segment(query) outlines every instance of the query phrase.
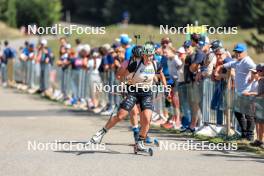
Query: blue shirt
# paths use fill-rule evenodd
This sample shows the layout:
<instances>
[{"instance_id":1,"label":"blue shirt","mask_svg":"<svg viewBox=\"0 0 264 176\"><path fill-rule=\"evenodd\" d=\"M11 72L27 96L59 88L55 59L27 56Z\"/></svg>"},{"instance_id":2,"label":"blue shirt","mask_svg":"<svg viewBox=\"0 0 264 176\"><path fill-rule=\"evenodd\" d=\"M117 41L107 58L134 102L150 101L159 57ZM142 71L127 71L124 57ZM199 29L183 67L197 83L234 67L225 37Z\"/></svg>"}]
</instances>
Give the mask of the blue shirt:
<instances>
[{"instance_id":1,"label":"blue shirt","mask_svg":"<svg viewBox=\"0 0 264 176\"><path fill-rule=\"evenodd\" d=\"M6 47L3 52L4 56L6 60L9 59L13 59L14 58L16 53L15 52L12 48L8 47Z\"/></svg>"},{"instance_id":2,"label":"blue shirt","mask_svg":"<svg viewBox=\"0 0 264 176\"><path fill-rule=\"evenodd\" d=\"M107 56L103 56L102 59L102 63L103 67L104 65L108 65L109 64L109 60Z\"/></svg>"},{"instance_id":3,"label":"blue shirt","mask_svg":"<svg viewBox=\"0 0 264 176\"><path fill-rule=\"evenodd\" d=\"M154 56L154 60L158 63L160 63L162 58L162 56L155 54Z\"/></svg>"},{"instance_id":4,"label":"blue shirt","mask_svg":"<svg viewBox=\"0 0 264 176\"><path fill-rule=\"evenodd\" d=\"M168 61L167 63L168 58L164 56L162 56L160 61L161 67L162 65L163 72L165 77L169 77L170 75L169 74Z\"/></svg>"},{"instance_id":5,"label":"blue shirt","mask_svg":"<svg viewBox=\"0 0 264 176\"><path fill-rule=\"evenodd\" d=\"M109 64L113 64L114 63L114 59L110 54L108 55L107 56L107 63Z\"/></svg>"},{"instance_id":6,"label":"blue shirt","mask_svg":"<svg viewBox=\"0 0 264 176\"><path fill-rule=\"evenodd\" d=\"M82 68L82 59L81 59L77 57L73 57L75 58L71 58L69 59L73 70L78 70Z\"/></svg>"},{"instance_id":7,"label":"blue shirt","mask_svg":"<svg viewBox=\"0 0 264 176\"><path fill-rule=\"evenodd\" d=\"M30 53L28 48L27 47L23 49L22 53L26 55L28 57Z\"/></svg>"},{"instance_id":8,"label":"blue shirt","mask_svg":"<svg viewBox=\"0 0 264 176\"><path fill-rule=\"evenodd\" d=\"M47 48L48 52L46 53L43 52L41 58L40 62L43 63L45 63L45 59L48 58L49 58L49 63L52 64L52 62L51 58L52 60L51 55L52 53L50 48Z\"/></svg>"},{"instance_id":9,"label":"blue shirt","mask_svg":"<svg viewBox=\"0 0 264 176\"><path fill-rule=\"evenodd\" d=\"M125 52L125 60L129 60L132 55L132 50L134 46L131 46L127 48Z\"/></svg>"},{"instance_id":10,"label":"blue shirt","mask_svg":"<svg viewBox=\"0 0 264 176\"><path fill-rule=\"evenodd\" d=\"M201 49L197 49L195 54L194 59L192 63L197 64L203 64L204 59L205 61L206 55Z\"/></svg>"},{"instance_id":11,"label":"blue shirt","mask_svg":"<svg viewBox=\"0 0 264 176\"><path fill-rule=\"evenodd\" d=\"M256 68L256 66L253 60L248 56L246 56L246 57L239 61L235 61L229 62L223 65L225 69L226 68L234 68L235 70L235 88L236 92L241 93L246 90L249 85L248 81L248 77L249 75L250 69Z\"/></svg>"}]
</instances>

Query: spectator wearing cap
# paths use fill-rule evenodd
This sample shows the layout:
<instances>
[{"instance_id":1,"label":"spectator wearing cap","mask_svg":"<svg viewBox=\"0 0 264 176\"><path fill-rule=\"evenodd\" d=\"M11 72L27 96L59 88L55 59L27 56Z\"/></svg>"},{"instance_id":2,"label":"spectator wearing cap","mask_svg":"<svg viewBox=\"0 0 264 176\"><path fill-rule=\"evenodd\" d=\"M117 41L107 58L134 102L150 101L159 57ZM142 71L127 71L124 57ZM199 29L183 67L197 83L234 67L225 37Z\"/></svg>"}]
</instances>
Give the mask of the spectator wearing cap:
<instances>
[{"instance_id":1,"label":"spectator wearing cap","mask_svg":"<svg viewBox=\"0 0 264 176\"><path fill-rule=\"evenodd\" d=\"M192 45L195 49L195 51L191 57L190 61L189 59L189 65L190 63L189 69L191 72L190 76L192 76L191 81L191 85L190 87L188 99L191 110L191 117L192 115L190 127L189 126L188 130L194 133L197 126L198 121L199 117L199 112L201 109L200 104L202 96L202 84L199 84L200 79L197 79L202 71L204 71L205 67L204 62L206 58L206 53L205 55L204 49L206 45L205 37L202 36L198 34L192 34L191 37Z\"/></svg>"},{"instance_id":2,"label":"spectator wearing cap","mask_svg":"<svg viewBox=\"0 0 264 176\"><path fill-rule=\"evenodd\" d=\"M49 85L49 78L50 67L53 62L54 57L52 52L50 48L48 48L47 44L47 40L43 39L42 41L41 39L39 50L38 48L37 59L39 61L40 65L40 92L41 92L43 96L48 94L47 89L48 91Z\"/></svg>"},{"instance_id":3,"label":"spectator wearing cap","mask_svg":"<svg viewBox=\"0 0 264 176\"><path fill-rule=\"evenodd\" d=\"M259 77L259 79L258 86L259 84L258 89L258 96L264 97L264 63L260 63L262 64L258 64L256 68L256 72L257 70Z\"/></svg>"},{"instance_id":4,"label":"spectator wearing cap","mask_svg":"<svg viewBox=\"0 0 264 176\"><path fill-rule=\"evenodd\" d=\"M4 63L7 65L7 85L11 87L13 87L15 85L14 74L14 63L15 53L14 49L9 46L9 42L8 41L4 41L4 45L3 56L2 55Z\"/></svg>"},{"instance_id":5,"label":"spectator wearing cap","mask_svg":"<svg viewBox=\"0 0 264 176\"><path fill-rule=\"evenodd\" d=\"M94 111L97 112L101 111L103 107L99 107L99 105L102 106L104 102L102 102L103 100L101 99L106 98L103 96L95 89L96 85L102 84L101 78L100 75L99 68L101 64L102 60L100 55L97 49L92 49L91 52L91 58L88 60L87 67L89 71L90 79L89 77L90 87L90 93L91 101L88 101L88 104L89 108L93 109L94 109ZM96 109L93 108L98 108Z\"/></svg>"},{"instance_id":6,"label":"spectator wearing cap","mask_svg":"<svg viewBox=\"0 0 264 176\"><path fill-rule=\"evenodd\" d=\"M132 55L132 53L133 45L129 44L133 41L132 40L127 34L121 34L119 38L117 39L116 39L121 45L125 50L125 60L129 60Z\"/></svg>"},{"instance_id":7,"label":"spectator wearing cap","mask_svg":"<svg viewBox=\"0 0 264 176\"><path fill-rule=\"evenodd\" d=\"M251 145L260 147L260 148L264 149L264 120L262 119L257 118L256 121L256 126L257 138ZM258 77L258 83L257 96L263 98L264 96L264 63L257 65L256 70Z\"/></svg>"},{"instance_id":8,"label":"spectator wearing cap","mask_svg":"<svg viewBox=\"0 0 264 176\"><path fill-rule=\"evenodd\" d=\"M207 78L211 77L214 68L216 64L216 60L217 60L214 52L211 51L210 48L211 47L209 39L207 36L203 36L203 38L202 36L199 42L198 40L198 44L202 47L202 51L204 52L206 56L204 60L200 66L200 73L199 71L196 75L196 79L199 80L204 79L202 78Z\"/></svg>"},{"instance_id":9,"label":"spectator wearing cap","mask_svg":"<svg viewBox=\"0 0 264 176\"><path fill-rule=\"evenodd\" d=\"M261 64L257 65L256 69L250 69L251 73L250 80L249 78L249 83L250 83L248 87L243 93L245 96L258 96L259 82L261 79L261 77L260 77L262 71L261 68ZM263 120L257 119L256 120L256 126L257 138L254 142L250 143L253 146L264 148L263 142L264 140L263 135L264 131ZM248 108L250 109L254 109L256 108ZM250 104L249 104L250 106L252 105ZM254 107L254 103L253 106ZM260 72L260 75L259 74Z\"/></svg>"},{"instance_id":10,"label":"spectator wearing cap","mask_svg":"<svg viewBox=\"0 0 264 176\"><path fill-rule=\"evenodd\" d=\"M177 79L178 84L180 108L182 113L181 116L181 122L182 128L186 128L190 125L191 117L189 109L190 109L187 100L186 102L187 96L187 92L185 86L187 81L186 80L186 72L190 72L186 60L188 53L186 53L190 50L191 46L191 41L185 41L183 46L181 47L177 50L177 54L179 58L182 62L183 63L178 70L178 81Z\"/></svg>"},{"instance_id":11,"label":"spectator wearing cap","mask_svg":"<svg viewBox=\"0 0 264 176\"><path fill-rule=\"evenodd\" d=\"M233 50L235 54L236 61L234 61L223 64L222 68L223 67L227 69L234 68L235 72L235 91L237 94L241 94L246 90L249 85L248 78L250 71L250 69L254 69L256 66L253 60L249 57L247 53L247 49L246 45L242 43L238 43L234 48ZM254 134L255 122L254 117L249 115L243 114L239 112L235 112L235 115L238 121L241 128L242 133L241 137L246 139L249 140L253 140Z\"/></svg>"}]
</instances>

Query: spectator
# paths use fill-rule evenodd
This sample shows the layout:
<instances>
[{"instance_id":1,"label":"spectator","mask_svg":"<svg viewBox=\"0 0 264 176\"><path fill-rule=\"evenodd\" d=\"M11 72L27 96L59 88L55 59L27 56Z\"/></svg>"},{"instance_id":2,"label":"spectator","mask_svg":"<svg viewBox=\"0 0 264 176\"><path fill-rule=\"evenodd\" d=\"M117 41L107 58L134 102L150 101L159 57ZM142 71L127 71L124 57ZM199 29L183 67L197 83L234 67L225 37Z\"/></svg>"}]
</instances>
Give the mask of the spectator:
<instances>
[{"instance_id":1,"label":"spectator","mask_svg":"<svg viewBox=\"0 0 264 176\"><path fill-rule=\"evenodd\" d=\"M13 87L15 85L14 74L14 63L15 53L14 49L9 46L9 42L8 41L4 41L4 47L5 47L3 52L4 62L8 63L7 64L7 85L11 87Z\"/></svg>"},{"instance_id":2,"label":"spectator","mask_svg":"<svg viewBox=\"0 0 264 176\"><path fill-rule=\"evenodd\" d=\"M230 74L227 69L223 68L222 69L218 69L217 67L221 65L232 61L232 58L229 57L225 49L223 48L219 48L214 50L215 55L217 59L216 63L216 68L212 77L212 79L215 83L214 93L211 102L211 109L216 110L217 116L216 123L218 126L222 126L223 124L223 114L224 102L223 97L224 99L224 94L228 84L227 79Z\"/></svg>"},{"instance_id":3,"label":"spectator","mask_svg":"<svg viewBox=\"0 0 264 176\"><path fill-rule=\"evenodd\" d=\"M258 64L256 68L257 73L255 73L256 76L258 80L258 82L254 84L258 84L258 90L254 89L254 91L253 95L257 95L258 97L264 97L264 64L262 63L263 64ZM260 147L260 148L264 149L264 123L263 119L258 119L257 117L256 122L256 126L257 138L251 145ZM254 85L253 87L255 87ZM256 93L257 91L257 94Z\"/></svg>"},{"instance_id":4,"label":"spectator","mask_svg":"<svg viewBox=\"0 0 264 176\"><path fill-rule=\"evenodd\" d=\"M247 49L246 45L242 43L238 43L234 48L235 55L236 59L236 61L229 62L222 65L224 66L221 66L228 69L230 68L234 68L235 70L235 90L237 94L242 94L246 89L249 85L247 78L250 72L250 68L251 69L257 68L254 62L247 54ZM235 115L238 121L241 128L242 133L241 137L250 141L254 140L254 134L255 122L254 117L249 115L243 114L239 112L235 112Z\"/></svg>"},{"instance_id":5,"label":"spectator","mask_svg":"<svg viewBox=\"0 0 264 176\"><path fill-rule=\"evenodd\" d=\"M67 44L67 42L65 38L61 38L60 41L59 58L57 62L57 64L61 69L61 95L56 96L56 99L61 99L62 97L64 101L65 100L69 97L67 97L68 84L67 83L69 80L70 75L69 74L69 70L68 68L70 63L69 60L69 54L71 47L71 45L69 44Z\"/></svg>"},{"instance_id":6,"label":"spectator","mask_svg":"<svg viewBox=\"0 0 264 176\"><path fill-rule=\"evenodd\" d=\"M19 89L26 90L24 89L28 87L26 85L28 81L27 79L28 77L28 72L29 72L31 71L26 68L28 67L27 62L29 54L29 42L27 41L25 41L24 46L24 48L21 48L22 50L20 55L19 58L21 66L21 77L22 85L18 85L17 89L18 88Z\"/></svg>"},{"instance_id":7,"label":"spectator","mask_svg":"<svg viewBox=\"0 0 264 176\"><path fill-rule=\"evenodd\" d=\"M191 45L192 42L190 40L186 40L188 41L185 41L182 47L177 50L179 57L183 63L179 70L178 69L178 74L179 78L178 79L179 95L180 107L182 115L182 120L181 118L182 124L182 129L180 130L183 130L189 127L191 119L190 111L190 107L188 101L185 101L188 99L187 92L187 87L186 87L190 81L191 77L190 75L192 74L189 69L191 56L193 55L193 51Z\"/></svg>"},{"instance_id":8,"label":"spectator","mask_svg":"<svg viewBox=\"0 0 264 176\"><path fill-rule=\"evenodd\" d=\"M37 55L37 59L39 60L40 64L40 92L41 92L43 96L48 95L48 93L47 91L49 87L49 77L50 67L53 62L54 57L52 52L50 48L48 48L47 44L47 40L43 39L40 43L40 47L39 47Z\"/></svg>"},{"instance_id":9,"label":"spectator","mask_svg":"<svg viewBox=\"0 0 264 176\"><path fill-rule=\"evenodd\" d=\"M163 70L164 76L166 77L167 85L169 85L172 87L171 98L170 100L165 99L167 107L168 108L172 108L172 117L167 119L169 120L166 122L167 123L162 125L163 127L168 129L171 128L180 128L180 111L179 106L178 87L177 83L178 77L178 71L182 65L182 61L179 58L177 54L176 56L170 48L167 48L163 50L163 55L160 63L161 63ZM168 117L168 114L167 113L164 115Z\"/></svg>"},{"instance_id":10,"label":"spectator","mask_svg":"<svg viewBox=\"0 0 264 176\"><path fill-rule=\"evenodd\" d=\"M192 47L196 48L195 49L195 52L190 57L192 58L188 59L190 65L189 66L189 70L192 72L189 74L191 83L190 84L190 89L188 97L189 104L191 109L191 117L192 115L190 127L187 130L191 132L195 132L197 125L198 125L199 113L201 111L200 104L202 96L202 84L200 84L200 78L201 72L203 72L206 68L204 62L206 58L206 54L204 53L205 47L207 47L205 42L205 38L198 34L193 34L191 35Z\"/></svg>"},{"instance_id":11,"label":"spectator","mask_svg":"<svg viewBox=\"0 0 264 176\"><path fill-rule=\"evenodd\" d=\"M76 40L75 38L76 50L77 54L79 55L80 52L83 48L84 47L80 39L78 37Z\"/></svg>"},{"instance_id":12,"label":"spectator","mask_svg":"<svg viewBox=\"0 0 264 176\"><path fill-rule=\"evenodd\" d=\"M91 85L90 93L92 101L92 103L91 108L93 109L100 106L103 107L103 102L100 102L103 97L100 94L95 88L95 86L101 84L102 82L99 70L99 68L101 64L102 60L100 56L100 55L97 50L92 50L91 53L91 58L88 60L87 67L89 69L90 75L90 87ZM101 109L103 108L98 108Z\"/></svg>"},{"instance_id":13,"label":"spectator","mask_svg":"<svg viewBox=\"0 0 264 176\"><path fill-rule=\"evenodd\" d=\"M0 48L0 60L1 72L2 86L5 87L7 86L7 61L5 57L4 58L4 54L2 48Z\"/></svg>"},{"instance_id":14,"label":"spectator","mask_svg":"<svg viewBox=\"0 0 264 176\"><path fill-rule=\"evenodd\" d=\"M121 46L125 49L125 60L129 60L132 55L132 53L133 45L130 45L130 44L132 40L127 34L121 34L119 38L115 40L118 40L116 41L120 42Z\"/></svg>"}]
</instances>

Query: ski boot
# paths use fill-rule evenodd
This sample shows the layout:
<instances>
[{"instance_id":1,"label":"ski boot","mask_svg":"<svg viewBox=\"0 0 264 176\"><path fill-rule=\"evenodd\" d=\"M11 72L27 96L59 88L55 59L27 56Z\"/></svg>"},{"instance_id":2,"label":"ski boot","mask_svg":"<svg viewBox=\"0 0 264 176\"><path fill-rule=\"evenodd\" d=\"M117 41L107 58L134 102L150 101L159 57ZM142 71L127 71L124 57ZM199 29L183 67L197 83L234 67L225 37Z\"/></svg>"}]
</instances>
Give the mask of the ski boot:
<instances>
[{"instance_id":1,"label":"ski boot","mask_svg":"<svg viewBox=\"0 0 264 176\"><path fill-rule=\"evenodd\" d=\"M104 128L103 128L97 132L85 145L96 144L100 144L102 140L104 135L106 134L107 130Z\"/></svg>"}]
</instances>

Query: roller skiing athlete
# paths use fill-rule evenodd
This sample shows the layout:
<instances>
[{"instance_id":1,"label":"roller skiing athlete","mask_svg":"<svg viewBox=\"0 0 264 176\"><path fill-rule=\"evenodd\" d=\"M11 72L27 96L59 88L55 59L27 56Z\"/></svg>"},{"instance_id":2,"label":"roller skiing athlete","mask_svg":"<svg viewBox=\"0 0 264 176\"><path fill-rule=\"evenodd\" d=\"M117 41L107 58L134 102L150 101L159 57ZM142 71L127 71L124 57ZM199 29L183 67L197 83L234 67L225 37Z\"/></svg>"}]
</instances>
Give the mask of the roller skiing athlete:
<instances>
[{"instance_id":1,"label":"roller skiing athlete","mask_svg":"<svg viewBox=\"0 0 264 176\"><path fill-rule=\"evenodd\" d=\"M119 68L116 74L116 79L123 82L126 87L127 83L133 74L134 73L131 73L127 76L125 78L124 74L126 70L127 67L131 62L136 61L141 59L142 47L143 46L137 45L133 47L132 51L132 55L130 59L131 60L126 60L121 63L117 64L119 65ZM133 135L135 142L138 140L140 128L138 125L138 115L142 115L140 113L140 107L136 105L132 108L132 109L129 114L130 118L131 128L132 126ZM146 144L150 144L154 142L155 145L159 147L159 143L157 138L154 138L153 142L152 139L147 135L145 142ZM126 94L123 94L123 98L125 95Z\"/></svg>"},{"instance_id":2,"label":"roller skiing athlete","mask_svg":"<svg viewBox=\"0 0 264 176\"><path fill-rule=\"evenodd\" d=\"M162 67L153 60L154 55L155 51L154 45L150 43L146 43L142 49L142 54L141 59L136 60L131 62L127 67L124 74L125 77L130 76L127 86L127 95L121 103L118 110L117 114L109 119L105 126L94 135L89 141L86 145L93 144L97 144L101 142L105 134L113 127L119 122L125 118L136 104L138 104L140 108L141 112L141 118L140 122L141 126L139 136L136 142L134 150L135 154L139 152L146 152L152 155L153 153L152 148L145 148L144 142L148 132L150 126L150 122L152 114L153 104L153 94L151 87L153 84L154 77L158 76L165 87L166 87L166 80L164 76L162 71ZM168 94L165 95L168 96Z\"/></svg>"}]
</instances>

